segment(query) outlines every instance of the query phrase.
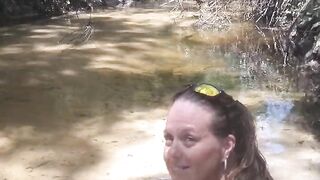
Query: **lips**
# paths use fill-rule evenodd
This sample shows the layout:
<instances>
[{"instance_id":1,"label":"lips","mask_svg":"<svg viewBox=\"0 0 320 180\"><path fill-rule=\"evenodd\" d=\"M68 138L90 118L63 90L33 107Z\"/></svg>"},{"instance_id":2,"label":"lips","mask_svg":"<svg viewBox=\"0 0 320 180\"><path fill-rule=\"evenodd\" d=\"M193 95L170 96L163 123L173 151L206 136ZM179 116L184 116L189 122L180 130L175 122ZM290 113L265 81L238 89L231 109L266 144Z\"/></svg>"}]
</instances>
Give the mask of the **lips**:
<instances>
[{"instance_id":1,"label":"lips","mask_svg":"<svg viewBox=\"0 0 320 180\"><path fill-rule=\"evenodd\" d=\"M173 170L176 171L186 170L190 168L190 166L186 165L177 165L173 167Z\"/></svg>"},{"instance_id":2,"label":"lips","mask_svg":"<svg viewBox=\"0 0 320 180\"><path fill-rule=\"evenodd\" d=\"M181 166L180 168L184 170L189 168L189 166Z\"/></svg>"}]
</instances>

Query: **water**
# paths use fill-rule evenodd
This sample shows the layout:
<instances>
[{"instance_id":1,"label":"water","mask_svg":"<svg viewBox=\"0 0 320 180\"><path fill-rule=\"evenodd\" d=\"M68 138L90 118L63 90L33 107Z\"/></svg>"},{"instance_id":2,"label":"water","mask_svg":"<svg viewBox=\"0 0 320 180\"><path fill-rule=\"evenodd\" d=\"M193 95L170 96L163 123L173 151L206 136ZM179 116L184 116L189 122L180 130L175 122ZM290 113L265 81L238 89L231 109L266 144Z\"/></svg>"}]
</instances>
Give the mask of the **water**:
<instances>
[{"instance_id":1,"label":"water","mask_svg":"<svg viewBox=\"0 0 320 180\"><path fill-rule=\"evenodd\" d=\"M91 39L84 44L74 44L59 43L62 37L70 36L88 22L88 15L81 15L80 19L72 18L60 18L48 21L43 21L0 29L0 179L69 179L167 179L167 172L162 159L163 131L167 109L172 95L186 83L203 81L210 82L224 89L249 107L257 118L257 130L260 146L276 179L318 179L320 160L319 145L309 133L302 128L303 117L295 110L295 102L301 95L292 91L292 85L263 49L261 41L250 24L234 24L229 32L197 32L191 29L189 21L173 21L171 14L163 10L153 10L134 9L123 11L109 11L92 14L94 33Z\"/></svg>"},{"instance_id":2,"label":"water","mask_svg":"<svg viewBox=\"0 0 320 180\"><path fill-rule=\"evenodd\" d=\"M286 149L285 145L272 140L277 140L282 136L281 132L285 125L286 125L284 121L286 120L285 118L290 114L292 109L294 105L293 105L292 101L279 100L275 100L269 99L265 102L266 110L260 114L255 117L257 117L257 121L258 133L260 137L261 140L270 140L265 143L262 146L268 154L276 154L285 153Z\"/></svg>"}]
</instances>

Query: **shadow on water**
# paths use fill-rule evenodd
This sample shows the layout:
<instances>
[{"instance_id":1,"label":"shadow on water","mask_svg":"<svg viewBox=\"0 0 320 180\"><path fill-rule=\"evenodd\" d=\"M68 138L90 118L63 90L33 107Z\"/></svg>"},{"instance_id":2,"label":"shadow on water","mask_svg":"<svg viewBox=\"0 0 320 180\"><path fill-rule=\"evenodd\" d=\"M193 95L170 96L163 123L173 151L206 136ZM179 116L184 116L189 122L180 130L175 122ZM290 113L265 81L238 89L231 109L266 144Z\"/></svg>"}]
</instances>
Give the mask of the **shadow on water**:
<instances>
[{"instance_id":1,"label":"shadow on water","mask_svg":"<svg viewBox=\"0 0 320 180\"><path fill-rule=\"evenodd\" d=\"M104 154L95 145L92 138L100 134L107 134L112 125L122 120L122 112L126 110L153 109L168 102L167 98L183 84L200 79L203 75L197 72L186 75L176 75L169 69L153 70L146 74L143 65L148 65L148 59L156 55L149 55L147 51L157 45L147 40L156 38L153 32L161 32L150 26L128 24L130 20L123 18L116 19L107 17L97 17L95 27L97 32L92 41L98 45L89 46L91 44L75 47L67 47L57 44L60 35L68 32L64 23L58 25L56 21L42 24L25 25L1 29L0 72L0 131L1 143L0 156L1 162L7 162L6 166L21 172L28 172L21 175L31 178L38 169L43 169L46 173L44 178L72 179L73 174L98 163ZM141 62L130 64L130 60L137 61L136 57L125 60L125 56L134 51L142 56ZM20 179L28 178L10 174L15 178ZM137 43L137 46L127 45L127 43ZM144 32L137 32L144 28ZM71 30L78 27L70 27Z\"/></svg>"},{"instance_id":2,"label":"shadow on water","mask_svg":"<svg viewBox=\"0 0 320 180\"><path fill-rule=\"evenodd\" d=\"M164 23L167 19L156 22L152 19L145 19L140 12L135 15L135 20L130 19L130 14L122 13L113 16L103 13L96 14L94 18L95 33L92 39L86 44L75 46L57 43L61 37L77 29L87 21L86 17L73 22L58 20L21 25L0 30L1 45L0 52L0 131L1 142L0 158L6 171L0 174L1 178L12 177L19 179L37 177L42 172L45 179L72 179L75 174L100 163L102 158L108 159L112 158L97 146L95 137L101 135L107 135L111 132L114 125L125 119L123 112L147 111L168 105L170 96L185 84L200 81L207 78L222 83L230 81L229 89L233 87L234 76L223 74L217 75L212 79L202 71L210 66L194 63L184 66L185 62L181 62L183 55L176 51L176 44L171 31L172 25ZM22 175L10 174L10 169L14 169ZM117 143L112 139L102 143ZM158 16L153 12L145 12L152 16Z\"/></svg>"}]
</instances>

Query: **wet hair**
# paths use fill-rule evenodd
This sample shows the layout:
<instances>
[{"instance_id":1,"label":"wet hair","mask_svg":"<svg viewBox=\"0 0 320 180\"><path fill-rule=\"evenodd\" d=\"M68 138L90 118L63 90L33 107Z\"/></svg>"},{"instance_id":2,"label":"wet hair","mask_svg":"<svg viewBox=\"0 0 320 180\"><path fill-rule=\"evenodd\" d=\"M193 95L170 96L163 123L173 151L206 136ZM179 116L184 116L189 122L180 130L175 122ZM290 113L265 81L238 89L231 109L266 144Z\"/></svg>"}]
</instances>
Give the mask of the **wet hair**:
<instances>
[{"instance_id":1,"label":"wet hair","mask_svg":"<svg viewBox=\"0 0 320 180\"><path fill-rule=\"evenodd\" d=\"M259 150L257 145L255 129L254 118L246 107L238 101L236 101L229 95L223 91L219 94L215 96L208 96L194 91L195 85L189 85L187 88L177 93L173 98L174 102L181 99L190 101L210 108L215 114L214 118L212 121L212 133L218 137L224 138L231 134L235 136L236 142L235 146L228 160L228 166L226 174L227 180L273 180L268 170L265 159Z\"/></svg>"}]
</instances>

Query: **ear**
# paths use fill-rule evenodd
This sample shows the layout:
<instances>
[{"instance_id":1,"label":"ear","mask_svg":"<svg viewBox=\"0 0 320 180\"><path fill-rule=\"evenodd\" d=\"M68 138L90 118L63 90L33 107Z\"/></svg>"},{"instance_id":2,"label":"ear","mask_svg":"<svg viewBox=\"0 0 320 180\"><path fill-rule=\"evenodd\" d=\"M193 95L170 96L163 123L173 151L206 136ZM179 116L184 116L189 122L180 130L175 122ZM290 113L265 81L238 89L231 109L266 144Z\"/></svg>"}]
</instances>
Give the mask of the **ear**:
<instances>
[{"instance_id":1,"label":"ear","mask_svg":"<svg viewBox=\"0 0 320 180\"><path fill-rule=\"evenodd\" d=\"M234 135L230 134L228 136L224 138L224 159L227 159L230 155L234 148L236 144L236 139Z\"/></svg>"}]
</instances>

